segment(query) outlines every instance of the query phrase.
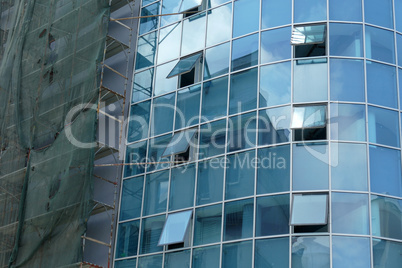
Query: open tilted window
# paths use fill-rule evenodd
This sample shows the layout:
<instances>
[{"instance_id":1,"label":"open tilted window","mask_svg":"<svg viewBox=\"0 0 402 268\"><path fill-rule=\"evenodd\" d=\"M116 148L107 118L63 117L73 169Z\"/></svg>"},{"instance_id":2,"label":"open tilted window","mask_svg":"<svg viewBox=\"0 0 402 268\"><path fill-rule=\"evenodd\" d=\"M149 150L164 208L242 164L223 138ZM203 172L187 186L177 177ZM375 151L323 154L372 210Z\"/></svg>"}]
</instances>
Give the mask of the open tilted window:
<instances>
[{"instance_id":1,"label":"open tilted window","mask_svg":"<svg viewBox=\"0 0 402 268\"><path fill-rule=\"evenodd\" d=\"M158 246L162 246L166 245L171 246L174 248L186 246L188 241L189 234L188 229L189 225L192 215L192 210L187 210L189 211L185 211L169 214L167 218L160 237L159 241Z\"/></svg>"},{"instance_id":2,"label":"open tilted window","mask_svg":"<svg viewBox=\"0 0 402 268\"><path fill-rule=\"evenodd\" d=\"M299 106L293 107L293 111L292 118L291 127L294 131L294 141L319 140L326 139L326 105L313 105L311 106Z\"/></svg>"},{"instance_id":3,"label":"open tilted window","mask_svg":"<svg viewBox=\"0 0 402 268\"><path fill-rule=\"evenodd\" d=\"M326 226L328 217L328 194L295 194L293 196L291 216L291 220L290 224L294 227L294 232L314 232L320 230L327 230Z\"/></svg>"},{"instance_id":4,"label":"open tilted window","mask_svg":"<svg viewBox=\"0 0 402 268\"><path fill-rule=\"evenodd\" d=\"M179 164L183 162L191 161L195 159L195 154L196 152L195 147L197 136L197 129L191 129L175 133L166 148L162 156L163 157L167 157L173 155L175 163Z\"/></svg>"},{"instance_id":5,"label":"open tilted window","mask_svg":"<svg viewBox=\"0 0 402 268\"><path fill-rule=\"evenodd\" d=\"M179 61L168 75L167 78L171 78L175 76L179 76L178 86L179 88L191 85L200 81L201 81L202 69L202 52L201 52L185 57L179 60Z\"/></svg>"},{"instance_id":6,"label":"open tilted window","mask_svg":"<svg viewBox=\"0 0 402 268\"><path fill-rule=\"evenodd\" d=\"M206 5L207 1L205 0L181 0L179 11L180 13L184 13L184 17L187 17L206 9Z\"/></svg>"},{"instance_id":7,"label":"open tilted window","mask_svg":"<svg viewBox=\"0 0 402 268\"><path fill-rule=\"evenodd\" d=\"M315 25L295 26L292 32L291 43L295 48L295 58L309 57L322 56L326 55L326 25Z\"/></svg>"}]
</instances>

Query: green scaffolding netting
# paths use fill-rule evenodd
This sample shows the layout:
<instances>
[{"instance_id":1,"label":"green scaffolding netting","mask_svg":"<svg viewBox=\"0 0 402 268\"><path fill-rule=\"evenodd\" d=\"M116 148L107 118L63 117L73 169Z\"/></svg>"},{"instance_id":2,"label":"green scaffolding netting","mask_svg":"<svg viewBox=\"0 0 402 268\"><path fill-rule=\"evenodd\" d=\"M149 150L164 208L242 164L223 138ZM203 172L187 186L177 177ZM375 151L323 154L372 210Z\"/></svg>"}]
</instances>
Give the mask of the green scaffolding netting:
<instances>
[{"instance_id":1,"label":"green scaffolding netting","mask_svg":"<svg viewBox=\"0 0 402 268\"><path fill-rule=\"evenodd\" d=\"M0 0L0 11L2 15L0 40L0 267L71 267L82 261L82 238L92 206L92 176L94 156L94 146L78 146L72 142L72 137L85 144L94 143L96 134L96 109L100 80L100 68L109 20L109 9L108 0ZM67 122L73 108L81 104Z\"/></svg>"}]
</instances>

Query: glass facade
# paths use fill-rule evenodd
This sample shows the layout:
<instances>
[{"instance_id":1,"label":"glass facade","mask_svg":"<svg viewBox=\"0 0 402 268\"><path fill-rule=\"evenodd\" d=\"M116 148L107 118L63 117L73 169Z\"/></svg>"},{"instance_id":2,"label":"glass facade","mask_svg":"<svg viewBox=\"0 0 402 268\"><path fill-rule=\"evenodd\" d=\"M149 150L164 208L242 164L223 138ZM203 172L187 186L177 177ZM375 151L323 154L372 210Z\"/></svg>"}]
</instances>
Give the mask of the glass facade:
<instances>
[{"instance_id":1,"label":"glass facade","mask_svg":"<svg viewBox=\"0 0 402 268\"><path fill-rule=\"evenodd\" d=\"M155 16L140 19L128 128L124 174L115 246L115 267L199 267L258 268L262 267L311 268L361 267L366 268L400 268L402 261L402 170L401 159L402 79L402 0L142 0L140 14ZM171 150L175 144L184 148L178 151Z\"/></svg>"}]
</instances>

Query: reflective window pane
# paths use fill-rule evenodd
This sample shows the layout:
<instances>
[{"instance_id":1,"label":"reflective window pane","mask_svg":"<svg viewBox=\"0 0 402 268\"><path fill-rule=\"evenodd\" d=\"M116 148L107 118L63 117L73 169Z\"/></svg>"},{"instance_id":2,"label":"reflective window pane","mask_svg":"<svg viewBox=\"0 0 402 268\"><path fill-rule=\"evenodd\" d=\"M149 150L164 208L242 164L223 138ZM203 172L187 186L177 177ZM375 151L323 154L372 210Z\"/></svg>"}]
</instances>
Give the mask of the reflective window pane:
<instances>
[{"instance_id":1,"label":"reflective window pane","mask_svg":"<svg viewBox=\"0 0 402 268\"><path fill-rule=\"evenodd\" d=\"M366 141L366 112L365 105L343 104L331 104L331 114L330 118L331 135L331 139L336 140L365 141Z\"/></svg>"},{"instance_id":2,"label":"reflective window pane","mask_svg":"<svg viewBox=\"0 0 402 268\"><path fill-rule=\"evenodd\" d=\"M182 24L177 22L176 24L160 29L159 34L158 50L157 63L160 64L165 62L179 57L180 49L180 40L181 36Z\"/></svg>"},{"instance_id":3,"label":"reflective window pane","mask_svg":"<svg viewBox=\"0 0 402 268\"><path fill-rule=\"evenodd\" d=\"M136 258L131 259L119 261L116 261L114 267L117 268L128 268L135 267L136 265L136 260L137 262Z\"/></svg>"},{"instance_id":4,"label":"reflective window pane","mask_svg":"<svg viewBox=\"0 0 402 268\"><path fill-rule=\"evenodd\" d=\"M253 66L258 64L259 34L255 34L251 35L238 39L234 40L232 44L232 59L231 57L232 65L232 71L240 70L249 67Z\"/></svg>"},{"instance_id":5,"label":"reflective window pane","mask_svg":"<svg viewBox=\"0 0 402 268\"><path fill-rule=\"evenodd\" d=\"M304 237L294 237L292 241L292 268L319 268L330 267L330 255L329 236L306 236Z\"/></svg>"},{"instance_id":6,"label":"reflective window pane","mask_svg":"<svg viewBox=\"0 0 402 268\"><path fill-rule=\"evenodd\" d=\"M326 106L322 105L316 105L312 106L299 106L293 107L293 110L291 126L292 129L303 128L320 128L325 127L326 123Z\"/></svg>"},{"instance_id":7,"label":"reflective window pane","mask_svg":"<svg viewBox=\"0 0 402 268\"><path fill-rule=\"evenodd\" d=\"M192 16L184 21L183 26L182 40L181 49L181 55L184 56L195 52L200 50L204 48L205 44L206 20L206 12L202 12Z\"/></svg>"},{"instance_id":8,"label":"reflective window pane","mask_svg":"<svg viewBox=\"0 0 402 268\"><path fill-rule=\"evenodd\" d=\"M239 0L234 2L234 7L233 30L233 37L237 37L251 32L257 31L259 28L259 12L260 0Z\"/></svg>"},{"instance_id":9,"label":"reflective window pane","mask_svg":"<svg viewBox=\"0 0 402 268\"><path fill-rule=\"evenodd\" d=\"M328 2L325 0L295 0L294 3L294 23L318 21L325 20L326 20L327 16L326 14L327 8L326 3Z\"/></svg>"},{"instance_id":10,"label":"reflective window pane","mask_svg":"<svg viewBox=\"0 0 402 268\"><path fill-rule=\"evenodd\" d=\"M396 34L397 42L397 47L398 61L398 65L402 67L402 35L400 34Z\"/></svg>"},{"instance_id":11,"label":"reflective window pane","mask_svg":"<svg viewBox=\"0 0 402 268\"><path fill-rule=\"evenodd\" d=\"M319 24L319 25L297 26L293 27L291 38L291 44L294 45L313 44L317 44L324 43L326 40L326 25L324 24Z\"/></svg>"},{"instance_id":12,"label":"reflective window pane","mask_svg":"<svg viewBox=\"0 0 402 268\"><path fill-rule=\"evenodd\" d=\"M344 101L365 102L365 86L364 67L364 63L362 60L340 59L330 59L330 90L331 100L336 101Z\"/></svg>"},{"instance_id":13,"label":"reflective window pane","mask_svg":"<svg viewBox=\"0 0 402 268\"><path fill-rule=\"evenodd\" d=\"M144 219L143 220L141 229L141 243L140 254L143 254L157 252L163 250L163 246L158 246L158 242L164 225L165 219L165 215L158 216Z\"/></svg>"},{"instance_id":14,"label":"reflective window pane","mask_svg":"<svg viewBox=\"0 0 402 268\"><path fill-rule=\"evenodd\" d=\"M294 102L303 102L324 101L328 99L328 66L327 62L311 63L306 64L302 61L298 60L299 61L295 61L294 68L294 86L293 84L294 95L293 96Z\"/></svg>"},{"instance_id":15,"label":"reflective window pane","mask_svg":"<svg viewBox=\"0 0 402 268\"><path fill-rule=\"evenodd\" d=\"M281 146L271 147L258 150L258 162L259 164L257 170L257 194L271 193L289 191L290 187L290 145L283 145Z\"/></svg>"},{"instance_id":16,"label":"reflective window pane","mask_svg":"<svg viewBox=\"0 0 402 268\"><path fill-rule=\"evenodd\" d=\"M135 68L137 70L150 66L154 64L156 42L157 36L157 31L155 31L149 34L138 37L137 50Z\"/></svg>"},{"instance_id":17,"label":"reflective window pane","mask_svg":"<svg viewBox=\"0 0 402 268\"><path fill-rule=\"evenodd\" d=\"M199 245L212 243L219 242L221 238L222 213L222 204L212 206L204 207L196 209L195 215L194 232L194 245Z\"/></svg>"},{"instance_id":18,"label":"reflective window pane","mask_svg":"<svg viewBox=\"0 0 402 268\"><path fill-rule=\"evenodd\" d=\"M155 87L154 96L158 96L165 93L170 92L177 89L178 81L178 77L166 78L169 73L175 65L177 62L177 60L158 66L156 69L155 83Z\"/></svg>"},{"instance_id":19,"label":"reflective window pane","mask_svg":"<svg viewBox=\"0 0 402 268\"><path fill-rule=\"evenodd\" d=\"M369 235L369 217L368 204L369 202L367 194L334 193L332 193L332 232L337 233L360 234L365 235Z\"/></svg>"},{"instance_id":20,"label":"reflective window pane","mask_svg":"<svg viewBox=\"0 0 402 268\"><path fill-rule=\"evenodd\" d=\"M207 21L207 47L216 44L229 40L231 36L232 5L231 3L209 11Z\"/></svg>"},{"instance_id":21,"label":"reflective window pane","mask_svg":"<svg viewBox=\"0 0 402 268\"><path fill-rule=\"evenodd\" d=\"M303 144L297 144L293 145L293 190L315 190L328 189L328 145L314 144L305 143Z\"/></svg>"},{"instance_id":22,"label":"reflective window pane","mask_svg":"<svg viewBox=\"0 0 402 268\"><path fill-rule=\"evenodd\" d=\"M402 69L399 69L398 67L398 72L399 82L400 80L399 84L399 88L400 104L400 109L402 109L402 82L401 84L402 78Z\"/></svg>"},{"instance_id":23,"label":"reflective window pane","mask_svg":"<svg viewBox=\"0 0 402 268\"><path fill-rule=\"evenodd\" d=\"M293 196L292 210L291 217L291 225L322 225L327 224L328 216L328 195L317 195L300 195L298 194Z\"/></svg>"},{"instance_id":24,"label":"reflective window pane","mask_svg":"<svg viewBox=\"0 0 402 268\"><path fill-rule=\"evenodd\" d=\"M140 217L141 213L142 201L143 191L144 176L138 177L124 180L123 182L120 206L120 215L119 220L121 221L130 219Z\"/></svg>"},{"instance_id":25,"label":"reflective window pane","mask_svg":"<svg viewBox=\"0 0 402 268\"><path fill-rule=\"evenodd\" d=\"M117 240L116 249L116 258L121 258L126 257L133 256L137 255L138 244L139 230L139 226L140 222L138 219L137 221L127 222L119 224Z\"/></svg>"},{"instance_id":26,"label":"reflective window pane","mask_svg":"<svg viewBox=\"0 0 402 268\"><path fill-rule=\"evenodd\" d=\"M168 75L167 78L170 78L174 76L189 72L190 71L193 69L197 61L199 61L200 57L202 56L202 52L200 52L184 58L180 59L179 61Z\"/></svg>"},{"instance_id":27,"label":"reflective window pane","mask_svg":"<svg viewBox=\"0 0 402 268\"><path fill-rule=\"evenodd\" d=\"M151 68L142 72L135 74L134 78L133 87L132 102L136 102L150 98L152 96L153 88L152 83L154 74L154 70L155 69Z\"/></svg>"},{"instance_id":28,"label":"reflective window pane","mask_svg":"<svg viewBox=\"0 0 402 268\"><path fill-rule=\"evenodd\" d=\"M169 214L166 220L160 239L158 245L168 245L173 244L180 243L184 242L185 234L186 236L188 226L192 215L192 210L187 210L189 211L184 211L176 213Z\"/></svg>"},{"instance_id":29,"label":"reflective window pane","mask_svg":"<svg viewBox=\"0 0 402 268\"><path fill-rule=\"evenodd\" d=\"M138 258L138 268L162 268L162 258L163 258L162 254L157 254L159 255L154 255L142 257ZM132 268L131 266L130 268Z\"/></svg>"},{"instance_id":30,"label":"reflective window pane","mask_svg":"<svg viewBox=\"0 0 402 268\"><path fill-rule=\"evenodd\" d=\"M231 199L246 196L252 195L254 192L254 188L255 166L253 163L253 158L255 158L255 151L254 150L246 152L232 155L227 157L226 174L225 195L225 199Z\"/></svg>"},{"instance_id":31,"label":"reflective window pane","mask_svg":"<svg viewBox=\"0 0 402 268\"><path fill-rule=\"evenodd\" d=\"M228 151L231 152L243 149L251 148L256 145L256 125L257 119L256 114L255 112L249 113L229 118L228 131L228 147L229 145Z\"/></svg>"},{"instance_id":32,"label":"reflective window pane","mask_svg":"<svg viewBox=\"0 0 402 268\"><path fill-rule=\"evenodd\" d=\"M362 21L362 4L361 0L329 0L329 20L351 21Z\"/></svg>"},{"instance_id":33,"label":"reflective window pane","mask_svg":"<svg viewBox=\"0 0 402 268\"><path fill-rule=\"evenodd\" d=\"M291 108L292 107L288 106L283 107L268 109L260 111L258 121L259 119L258 141L259 145L267 145L288 142L290 137L289 136L291 132L289 128L290 124L291 112Z\"/></svg>"},{"instance_id":34,"label":"reflective window pane","mask_svg":"<svg viewBox=\"0 0 402 268\"><path fill-rule=\"evenodd\" d=\"M398 268L402 262L402 256L400 253L402 250L402 243L377 239L373 239L373 263L374 267Z\"/></svg>"},{"instance_id":35,"label":"reflective window pane","mask_svg":"<svg viewBox=\"0 0 402 268\"><path fill-rule=\"evenodd\" d=\"M124 176L127 177L143 173L145 172L146 163L147 161L146 157L147 149L147 143L145 140L144 142L134 143L136 144L127 145L126 149L126 153L125 162L128 163L135 163L132 165L125 165L124 170ZM143 164L134 164L136 163L145 163Z\"/></svg>"},{"instance_id":36,"label":"reflective window pane","mask_svg":"<svg viewBox=\"0 0 402 268\"><path fill-rule=\"evenodd\" d=\"M402 240L402 201L397 199L390 198L372 195L371 198L371 204L372 236L380 236L389 238ZM396 266L390 266L393 267L398 267Z\"/></svg>"},{"instance_id":37,"label":"reflective window pane","mask_svg":"<svg viewBox=\"0 0 402 268\"><path fill-rule=\"evenodd\" d=\"M169 179L169 173L170 172L166 171L159 172L147 175L146 179L144 197L144 201L143 216L164 212L166 211L167 200Z\"/></svg>"},{"instance_id":38,"label":"reflective window pane","mask_svg":"<svg viewBox=\"0 0 402 268\"><path fill-rule=\"evenodd\" d=\"M141 9L141 16L142 17L140 20L139 35L141 35L152 30L153 30L157 29L159 20L159 16L157 16L159 13L159 6L160 8L159 2L157 2L153 4L148 6Z\"/></svg>"},{"instance_id":39,"label":"reflective window pane","mask_svg":"<svg viewBox=\"0 0 402 268\"><path fill-rule=\"evenodd\" d=\"M378 146L370 146L370 173L371 191L382 194L391 195L402 197L402 183L401 164L401 160L400 151L398 150L391 149Z\"/></svg>"},{"instance_id":40,"label":"reflective window pane","mask_svg":"<svg viewBox=\"0 0 402 268\"><path fill-rule=\"evenodd\" d=\"M190 250L184 250L186 251L182 251L167 253L165 254L164 267L165 268L178 268L176 267L184 268L189 268L190 266Z\"/></svg>"},{"instance_id":41,"label":"reflective window pane","mask_svg":"<svg viewBox=\"0 0 402 268\"><path fill-rule=\"evenodd\" d=\"M367 152L365 144L339 143L331 143L331 181L333 190L367 191L368 187L367 168Z\"/></svg>"},{"instance_id":42,"label":"reflective window pane","mask_svg":"<svg viewBox=\"0 0 402 268\"><path fill-rule=\"evenodd\" d=\"M372 0L365 0L364 3L365 22L368 23L390 28L393 28L393 21L392 0L384 0L380 1Z\"/></svg>"},{"instance_id":43,"label":"reflective window pane","mask_svg":"<svg viewBox=\"0 0 402 268\"><path fill-rule=\"evenodd\" d=\"M220 256L220 247L218 244L217 246L213 246L198 248L194 249L193 252L192 267L195 268L219 268Z\"/></svg>"},{"instance_id":44,"label":"reflective window pane","mask_svg":"<svg viewBox=\"0 0 402 268\"><path fill-rule=\"evenodd\" d=\"M174 93L153 99L152 109L153 107L150 134L152 136L158 135L167 132L172 131L173 127L173 121L175 106L175 94Z\"/></svg>"},{"instance_id":45,"label":"reflective window pane","mask_svg":"<svg viewBox=\"0 0 402 268\"><path fill-rule=\"evenodd\" d=\"M256 236L263 236L285 234L289 234L289 212L290 202L289 193L284 195L277 195L257 198L256 221Z\"/></svg>"},{"instance_id":46,"label":"reflective window pane","mask_svg":"<svg viewBox=\"0 0 402 268\"><path fill-rule=\"evenodd\" d=\"M386 106L394 108L398 108L397 93L396 72L396 68L391 66L374 62L367 61L367 92L368 102L379 105Z\"/></svg>"},{"instance_id":47,"label":"reflective window pane","mask_svg":"<svg viewBox=\"0 0 402 268\"><path fill-rule=\"evenodd\" d=\"M370 246L370 242L369 238L361 237L353 237L333 236L332 241L332 260L333 268L363 268L370 267L370 257L371 253Z\"/></svg>"},{"instance_id":48,"label":"reflective window pane","mask_svg":"<svg viewBox=\"0 0 402 268\"><path fill-rule=\"evenodd\" d=\"M180 7L181 1L173 0L163 0L161 13L164 14L171 14L178 13ZM179 15L177 15L161 16L160 21L161 19L161 27L177 21L181 19L183 15L181 14Z\"/></svg>"},{"instance_id":49,"label":"reflective window pane","mask_svg":"<svg viewBox=\"0 0 402 268\"><path fill-rule=\"evenodd\" d=\"M224 241L244 238L251 237L253 233L253 212L254 208L253 199L248 199L226 203L225 203L224 234ZM248 267L248 265L244 266L224 266L227 267Z\"/></svg>"},{"instance_id":50,"label":"reflective window pane","mask_svg":"<svg viewBox=\"0 0 402 268\"><path fill-rule=\"evenodd\" d=\"M165 135L163 136L149 140L148 157L147 161L151 163L154 162L161 162L159 163L151 164L147 165L147 171L150 171L159 169L169 167L169 163L163 163L169 161L169 158L165 157L161 157L164 152L166 147L170 141L171 139L171 135Z\"/></svg>"},{"instance_id":51,"label":"reflective window pane","mask_svg":"<svg viewBox=\"0 0 402 268\"><path fill-rule=\"evenodd\" d=\"M400 147L399 134L399 124L398 113L393 111L380 108L376 107L368 106L368 123L369 137L369 141L373 143L377 143L396 147Z\"/></svg>"},{"instance_id":52,"label":"reflective window pane","mask_svg":"<svg viewBox=\"0 0 402 268\"><path fill-rule=\"evenodd\" d=\"M276 0L262 0L262 29L274 27L289 24L291 23L292 5L292 1L290 0L274 1Z\"/></svg>"},{"instance_id":53,"label":"reflective window pane","mask_svg":"<svg viewBox=\"0 0 402 268\"><path fill-rule=\"evenodd\" d=\"M330 23L329 29L330 51L330 55L340 56L357 57L363 57L363 30L361 25L353 24Z\"/></svg>"},{"instance_id":54,"label":"reflective window pane","mask_svg":"<svg viewBox=\"0 0 402 268\"><path fill-rule=\"evenodd\" d=\"M237 73L231 76L230 96L229 105L229 113L233 114L253 109L255 109L257 105L257 93L258 73L258 69L254 68L243 72Z\"/></svg>"},{"instance_id":55,"label":"reflective window pane","mask_svg":"<svg viewBox=\"0 0 402 268\"><path fill-rule=\"evenodd\" d=\"M400 32L402 32L402 17L399 11L400 10L402 10L402 1L398 0L395 0L394 3L395 7L394 8L396 14L395 21L395 29Z\"/></svg>"},{"instance_id":56,"label":"reflective window pane","mask_svg":"<svg viewBox=\"0 0 402 268\"><path fill-rule=\"evenodd\" d=\"M222 254L222 268L239 268L252 267L252 241L242 241L244 242L232 243L223 245Z\"/></svg>"},{"instance_id":57,"label":"reflective window pane","mask_svg":"<svg viewBox=\"0 0 402 268\"><path fill-rule=\"evenodd\" d=\"M208 79L217 76L225 74L229 71L229 61L230 43L225 43L206 50L205 54L204 75L204 79Z\"/></svg>"},{"instance_id":58,"label":"reflective window pane","mask_svg":"<svg viewBox=\"0 0 402 268\"><path fill-rule=\"evenodd\" d=\"M273 30L265 31L261 33L261 64L276 61L287 59L291 58L291 46L289 42L289 37L291 33L291 28L289 27L282 28Z\"/></svg>"},{"instance_id":59,"label":"reflective window pane","mask_svg":"<svg viewBox=\"0 0 402 268\"><path fill-rule=\"evenodd\" d=\"M290 103L291 99L291 61L286 62L274 64L263 66L260 69L260 77L259 106L260 108L283 104Z\"/></svg>"},{"instance_id":60,"label":"reflective window pane","mask_svg":"<svg viewBox=\"0 0 402 268\"><path fill-rule=\"evenodd\" d=\"M201 4L203 0L182 0L181 3L180 12L189 11L187 10L193 9L201 5Z\"/></svg>"},{"instance_id":61,"label":"reflective window pane","mask_svg":"<svg viewBox=\"0 0 402 268\"><path fill-rule=\"evenodd\" d=\"M223 77L203 83L202 100L202 110L201 112L203 121L207 121L227 115L227 108L228 86L228 77Z\"/></svg>"},{"instance_id":62,"label":"reflective window pane","mask_svg":"<svg viewBox=\"0 0 402 268\"><path fill-rule=\"evenodd\" d=\"M200 159L224 153L226 144L226 119L215 121L215 122L205 124L201 126L200 133L199 158Z\"/></svg>"},{"instance_id":63,"label":"reflective window pane","mask_svg":"<svg viewBox=\"0 0 402 268\"><path fill-rule=\"evenodd\" d=\"M266 239L256 240L255 243L255 260L254 266L255 268L276 267L289 267L289 240L288 236L283 238Z\"/></svg>"},{"instance_id":64,"label":"reflective window pane","mask_svg":"<svg viewBox=\"0 0 402 268\"><path fill-rule=\"evenodd\" d=\"M172 169L170 190L169 199L169 210L173 210L180 209L193 206L194 198L195 174L195 164L185 166Z\"/></svg>"},{"instance_id":65,"label":"reflective window pane","mask_svg":"<svg viewBox=\"0 0 402 268\"><path fill-rule=\"evenodd\" d=\"M390 63L395 63L394 33L393 32L377 28L376 27L366 26L365 31L366 56L368 58L369 58Z\"/></svg>"},{"instance_id":66,"label":"reflective window pane","mask_svg":"<svg viewBox=\"0 0 402 268\"><path fill-rule=\"evenodd\" d=\"M224 157L220 158L215 158L208 161L199 162L198 166L197 187L197 193L196 204L199 205L217 202L222 200L223 190L223 183L225 159Z\"/></svg>"},{"instance_id":67,"label":"reflective window pane","mask_svg":"<svg viewBox=\"0 0 402 268\"><path fill-rule=\"evenodd\" d=\"M200 105L201 85L197 85L178 91L177 94L176 112L175 123L175 129L178 129L194 125L194 124L198 124L199 118Z\"/></svg>"},{"instance_id":68,"label":"reflective window pane","mask_svg":"<svg viewBox=\"0 0 402 268\"><path fill-rule=\"evenodd\" d=\"M151 100L143 102L131 106L130 114L128 131L127 136L127 141L128 143L143 139L148 136L148 132L150 113L150 108Z\"/></svg>"}]
</instances>

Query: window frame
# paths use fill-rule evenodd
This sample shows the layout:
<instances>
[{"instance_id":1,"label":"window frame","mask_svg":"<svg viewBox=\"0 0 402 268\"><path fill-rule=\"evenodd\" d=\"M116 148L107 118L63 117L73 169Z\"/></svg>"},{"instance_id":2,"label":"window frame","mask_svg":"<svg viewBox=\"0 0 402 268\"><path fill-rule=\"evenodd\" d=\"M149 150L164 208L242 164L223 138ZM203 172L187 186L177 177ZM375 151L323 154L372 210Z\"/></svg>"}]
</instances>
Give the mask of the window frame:
<instances>
[{"instance_id":1,"label":"window frame","mask_svg":"<svg viewBox=\"0 0 402 268\"><path fill-rule=\"evenodd\" d=\"M176 76L178 77L178 81L177 88L183 88L189 86L191 86L202 81L202 70L203 62L204 58L203 51L199 51L183 57L182 56L172 69L166 77L167 79L172 78ZM186 68L181 68L185 70L177 70L175 69L179 69L181 64L185 64L185 60L191 58L194 57L194 59L192 63ZM193 81L190 81L190 82L183 85L183 80L188 77L191 77ZM194 74L191 73L194 72Z\"/></svg>"},{"instance_id":2,"label":"window frame","mask_svg":"<svg viewBox=\"0 0 402 268\"><path fill-rule=\"evenodd\" d=\"M190 224L193 217L193 210L191 209L192 210L187 210L168 214L165 221L157 246L165 246L174 245L178 244L183 243L186 245L186 238L189 238L189 234ZM179 228L175 227L174 222L175 219L173 215L177 216L181 215L184 214L183 217L185 217L183 223L185 228ZM169 239L169 235L168 232L173 232L168 230L172 228L175 230L172 231L176 232L178 230L182 232L178 234L180 238L181 239L172 241L174 240ZM171 226L172 224L172 220L173 222L173 226Z\"/></svg>"},{"instance_id":3,"label":"window frame","mask_svg":"<svg viewBox=\"0 0 402 268\"><path fill-rule=\"evenodd\" d=\"M330 222L328 221L329 211L329 194L327 193L296 193L292 195L291 210L289 220L289 225L294 227L301 226L319 226L326 225ZM324 214L324 221L318 222L319 221L313 222L297 222L295 223L294 217L295 213L294 212L295 206L295 197L303 197L304 195L307 199L307 197L316 196L325 197L325 206L324 211L320 212ZM303 205L306 207L307 205L308 204ZM296 201L297 202L302 202L300 201ZM296 208L298 207L296 204Z\"/></svg>"},{"instance_id":4,"label":"window frame","mask_svg":"<svg viewBox=\"0 0 402 268\"><path fill-rule=\"evenodd\" d=\"M315 23L313 24L307 24L295 25L293 26L290 41L291 46L293 47L294 57L295 59L302 58L319 57L323 57L328 55L328 40L327 42L328 36L327 23ZM295 38L296 32L300 33L299 36L303 36L302 32L296 30L299 28L312 27L316 27L319 26L324 26L322 36L322 40L319 40L310 42L306 42L306 39L308 39L308 35L304 35L304 39L303 42L296 42L293 40L297 38L296 36ZM301 50L303 48L307 48L307 52L302 53L300 52L302 56L298 55L297 50ZM318 55L309 55L316 50L319 52ZM321 45L324 47L318 47Z\"/></svg>"}]
</instances>

